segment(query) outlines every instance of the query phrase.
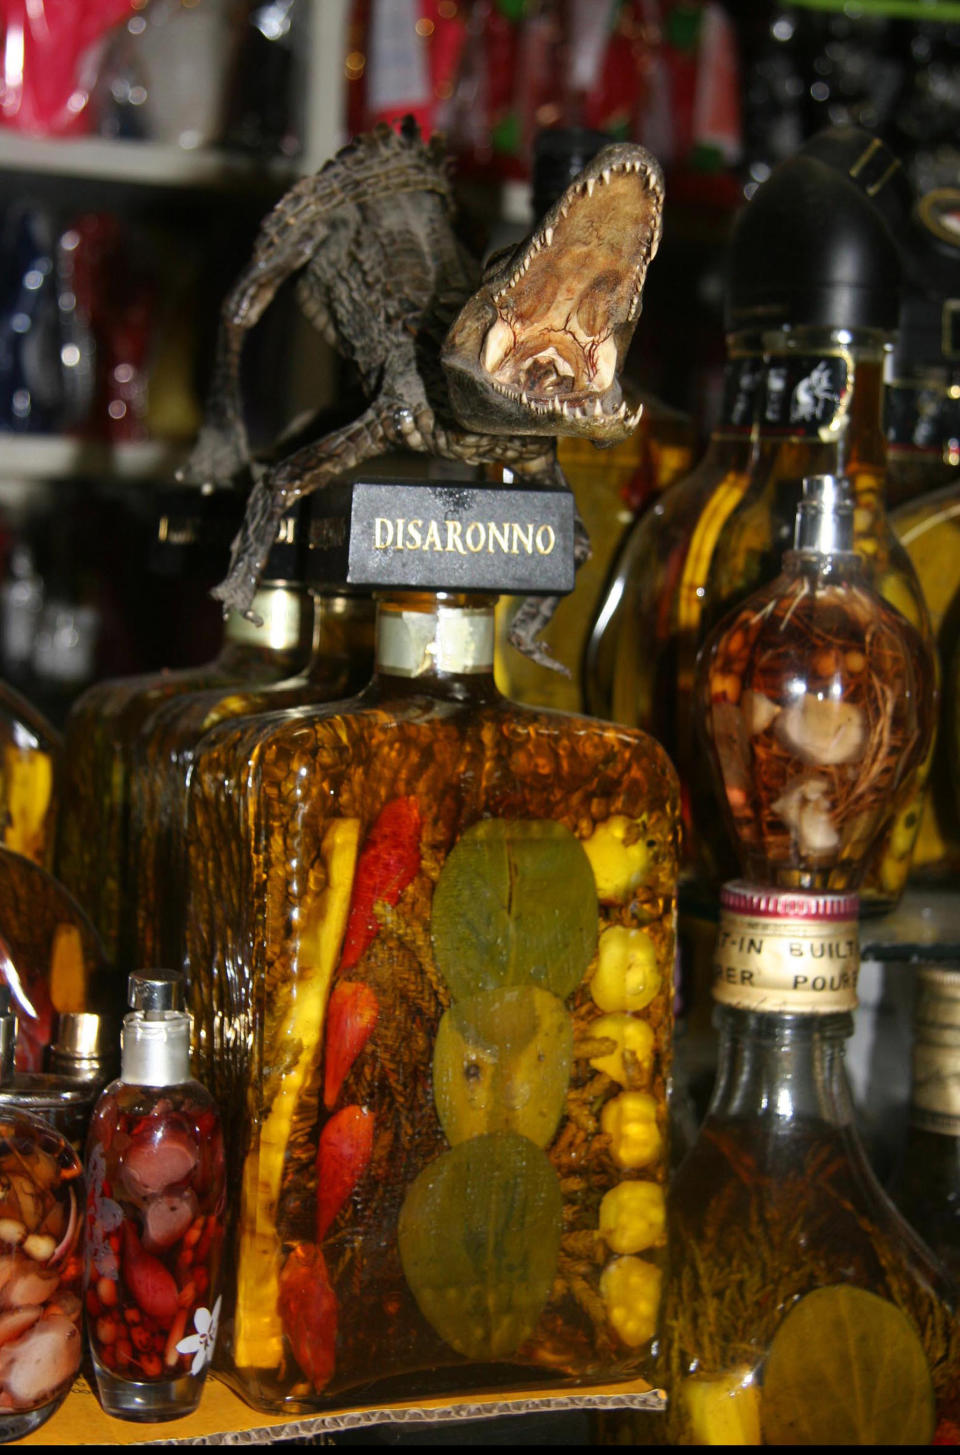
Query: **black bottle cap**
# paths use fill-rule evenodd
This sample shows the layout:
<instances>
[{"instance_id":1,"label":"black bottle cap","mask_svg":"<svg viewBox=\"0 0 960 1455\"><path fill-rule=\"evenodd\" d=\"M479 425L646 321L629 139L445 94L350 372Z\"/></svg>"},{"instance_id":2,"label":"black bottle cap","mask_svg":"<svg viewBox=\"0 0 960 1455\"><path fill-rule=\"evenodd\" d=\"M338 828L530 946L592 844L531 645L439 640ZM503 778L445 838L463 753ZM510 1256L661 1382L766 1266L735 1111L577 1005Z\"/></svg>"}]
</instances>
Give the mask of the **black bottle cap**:
<instances>
[{"instance_id":1,"label":"black bottle cap","mask_svg":"<svg viewBox=\"0 0 960 1455\"><path fill-rule=\"evenodd\" d=\"M864 190L833 165L817 156L800 153L779 165L743 209L735 223L728 262L727 331L773 329L788 325L833 328L868 328L893 332L898 324L902 267L899 249L884 215Z\"/></svg>"},{"instance_id":2,"label":"black bottle cap","mask_svg":"<svg viewBox=\"0 0 960 1455\"><path fill-rule=\"evenodd\" d=\"M879 211L896 237L900 236L908 221L915 199L914 188L898 157L881 139L862 128L851 125L839 125L819 131L800 148L799 155L812 157L830 166L860 190Z\"/></svg>"},{"instance_id":3,"label":"black bottle cap","mask_svg":"<svg viewBox=\"0 0 960 1455\"><path fill-rule=\"evenodd\" d=\"M904 240L905 274L898 338L894 353L894 370L899 373L913 367L955 364L960 360L960 188L940 187L922 196L913 210Z\"/></svg>"},{"instance_id":4,"label":"black bottle cap","mask_svg":"<svg viewBox=\"0 0 960 1455\"><path fill-rule=\"evenodd\" d=\"M226 573L231 544L241 525L246 499L243 493L232 489L205 490L195 487L184 487L162 493L158 500L157 525L151 568L169 576L210 569L215 577ZM261 574L261 584L272 582L303 582L306 578L308 539L308 509L302 500L279 523L277 535Z\"/></svg>"},{"instance_id":5,"label":"black bottle cap","mask_svg":"<svg viewBox=\"0 0 960 1455\"><path fill-rule=\"evenodd\" d=\"M559 198L569 184L602 149L616 140L606 133L581 127L566 127L543 130L535 137L532 170L532 208L534 217L539 220Z\"/></svg>"}]
</instances>

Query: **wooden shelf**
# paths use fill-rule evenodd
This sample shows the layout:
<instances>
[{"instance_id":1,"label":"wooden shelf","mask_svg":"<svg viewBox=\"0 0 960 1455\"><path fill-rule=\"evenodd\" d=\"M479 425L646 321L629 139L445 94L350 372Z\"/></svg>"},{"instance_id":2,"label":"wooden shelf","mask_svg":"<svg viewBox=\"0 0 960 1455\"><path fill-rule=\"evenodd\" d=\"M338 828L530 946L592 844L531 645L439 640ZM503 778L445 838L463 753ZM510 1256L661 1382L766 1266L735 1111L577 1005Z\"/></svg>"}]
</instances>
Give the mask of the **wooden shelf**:
<instances>
[{"instance_id":1,"label":"wooden shelf","mask_svg":"<svg viewBox=\"0 0 960 1455\"><path fill-rule=\"evenodd\" d=\"M21 434L0 431L0 482L51 481L74 477L122 482L165 481L172 483L173 473L186 456L186 448L168 442L152 441L116 445L55 435Z\"/></svg>"}]
</instances>

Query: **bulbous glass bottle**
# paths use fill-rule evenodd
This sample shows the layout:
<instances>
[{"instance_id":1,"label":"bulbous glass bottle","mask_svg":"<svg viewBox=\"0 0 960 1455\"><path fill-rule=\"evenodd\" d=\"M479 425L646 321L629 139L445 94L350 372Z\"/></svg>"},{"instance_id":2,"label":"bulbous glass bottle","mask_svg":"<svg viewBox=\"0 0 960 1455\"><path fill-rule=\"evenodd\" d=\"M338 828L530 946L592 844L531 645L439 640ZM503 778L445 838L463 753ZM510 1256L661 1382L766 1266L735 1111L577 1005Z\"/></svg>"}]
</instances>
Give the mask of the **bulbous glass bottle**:
<instances>
[{"instance_id":1,"label":"bulbous glass bottle","mask_svg":"<svg viewBox=\"0 0 960 1455\"><path fill-rule=\"evenodd\" d=\"M494 686L494 599L412 591L389 594L378 602L376 668L371 686L353 702L252 718L208 733L196 758L189 795L186 968L197 1025L197 1063L224 1108L236 1187L221 1364L225 1378L259 1409L312 1410L335 1393L401 1376L407 1394L644 1376L656 1323L661 1270L678 820L675 774L660 746L634 730L510 704Z\"/></svg>"},{"instance_id":2,"label":"bulbous glass bottle","mask_svg":"<svg viewBox=\"0 0 960 1455\"><path fill-rule=\"evenodd\" d=\"M728 614L705 640L697 666L698 720L703 724L730 843L735 844L745 876L757 883L809 889L858 890L873 845L912 788L916 772L928 755L935 724L935 660L928 641L870 587L863 561L854 549L855 498L846 481L830 476L807 476L796 517L794 549L785 552L781 574Z\"/></svg>"}]
</instances>

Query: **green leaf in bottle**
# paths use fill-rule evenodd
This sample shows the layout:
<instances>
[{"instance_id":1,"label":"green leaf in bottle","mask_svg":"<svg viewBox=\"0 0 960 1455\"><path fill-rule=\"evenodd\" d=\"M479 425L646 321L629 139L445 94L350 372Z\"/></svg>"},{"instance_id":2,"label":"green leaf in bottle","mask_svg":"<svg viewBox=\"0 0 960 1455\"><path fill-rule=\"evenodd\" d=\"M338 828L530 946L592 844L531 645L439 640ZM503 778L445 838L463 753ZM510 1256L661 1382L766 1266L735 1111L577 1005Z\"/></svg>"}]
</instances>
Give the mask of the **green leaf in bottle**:
<instances>
[{"instance_id":1,"label":"green leaf in bottle","mask_svg":"<svg viewBox=\"0 0 960 1455\"><path fill-rule=\"evenodd\" d=\"M434 893L431 924L435 960L455 1000L486 990L534 983L563 999L578 986L596 948L598 904L592 867L580 842L566 826L550 820L508 820L495 818L480 821L464 833L447 858Z\"/></svg>"},{"instance_id":2,"label":"green leaf in bottle","mask_svg":"<svg viewBox=\"0 0 960 1455\"><path fill-rule=\"evenodd\" d=\"M399 1217L399 1247L404 1274L423 1315L445 1342L470 1359L493 1359L511 1355L533 1332L548 1298L556 1272L562 1227L562 1198L558 1178L546 1154L525 1137L513 1132L494 1132L461 1143L431 1162L409 1187Z\"/></svg>"},{"instance_id":3,"label":"green leaf in bottle","mask_svg":"<svg viewBox=\"0 0 960 1455\"><path fill-rule=\"evenodd\" d=\"M433 1060L434 1099L444 1132L452 1146L487 1132L503 1131L516 1132L545 1148L555 1134L565 1103L572 1059L573 1029L571 1017L558 997L533 985L482 992L450 1007L439 1022Z\"/></svg>"}]
</instances>

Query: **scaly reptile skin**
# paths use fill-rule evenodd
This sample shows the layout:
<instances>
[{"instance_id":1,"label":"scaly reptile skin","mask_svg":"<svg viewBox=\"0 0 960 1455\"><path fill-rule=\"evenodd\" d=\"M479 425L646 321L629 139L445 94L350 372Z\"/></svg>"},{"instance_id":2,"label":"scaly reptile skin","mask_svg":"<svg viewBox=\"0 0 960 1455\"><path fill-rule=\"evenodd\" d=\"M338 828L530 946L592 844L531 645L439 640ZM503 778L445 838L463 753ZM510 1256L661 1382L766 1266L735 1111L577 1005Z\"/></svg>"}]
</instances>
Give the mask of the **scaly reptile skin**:
<instances>
[{"instance_id":1,"label":"scaly reptile skin","mask_svg":"<svg viewBox=\"0 0 960 1455\"><path fill-rule=\"evenodd\" d=\"M596 156L526 241L493 257L484 272L454 236L452 193L441 140L422 141L416 126L406 122L399 132L384 125L349 142L316 174L298 181L263 221L250 262L224 303L206 418L181 479L195 484L223 484L247 469L255 479L227 575L213 595L246 615L280 518L299 499L367 459L400 447L474 465L500 463L532 484L564 484L554 445L559 434L583 434L605 445L626 437L641 418L624 400L618 376L640 311L643 282L659 241L664 183L658 163L640 146L616 143ZM252 462L244 422L238 367L244 336L260 319L282 283L295 274L297 299L307 317L338 352L355 363L368 405L355 421L267 467ZM537 639L556 606L556 598L531 599L514 618L511 641L546 666L558 666ZM586 534L578 522L577 560L590 552Z\"/></svg>"}]
</instances>

